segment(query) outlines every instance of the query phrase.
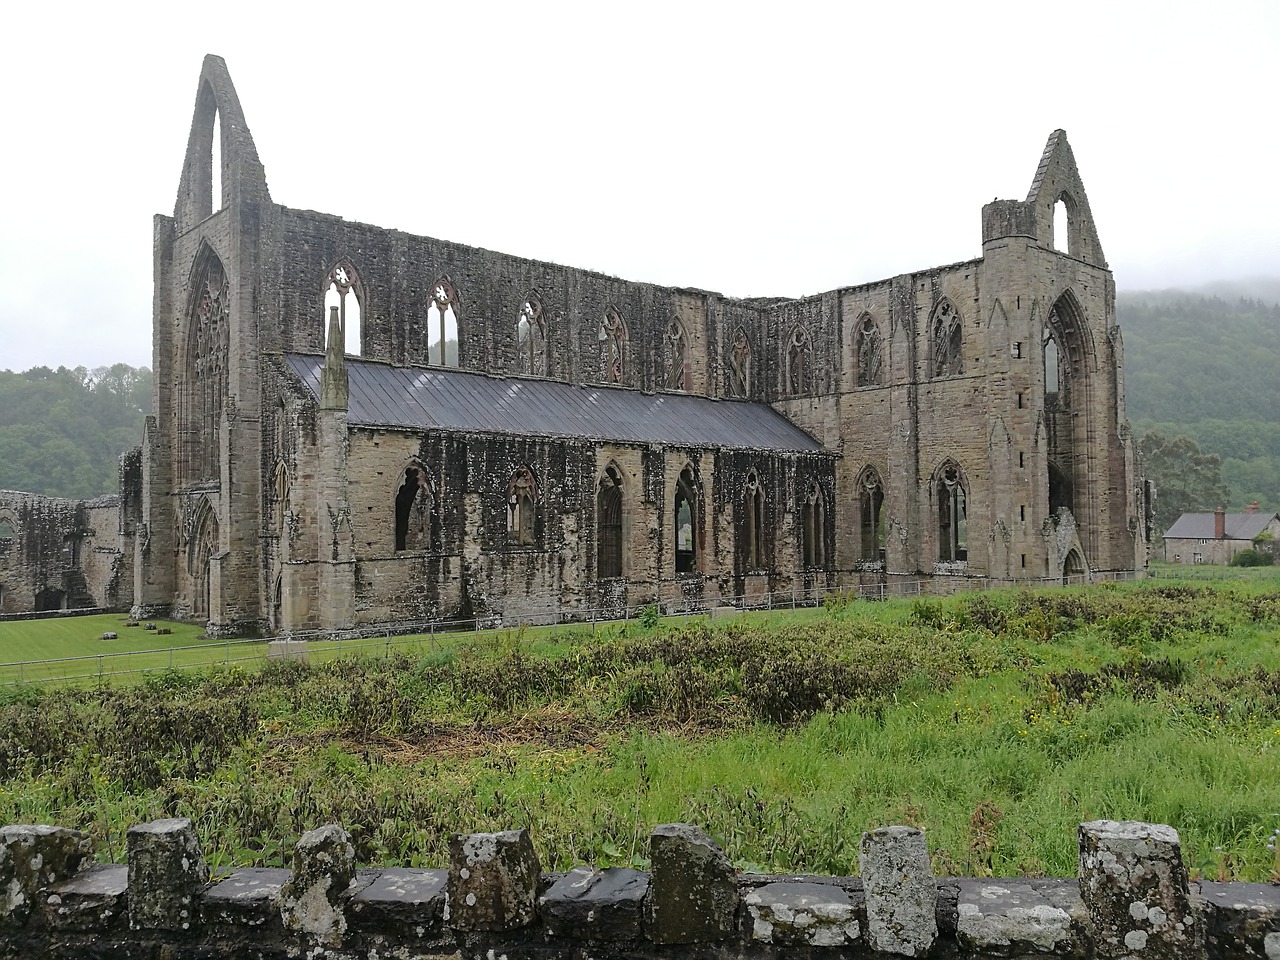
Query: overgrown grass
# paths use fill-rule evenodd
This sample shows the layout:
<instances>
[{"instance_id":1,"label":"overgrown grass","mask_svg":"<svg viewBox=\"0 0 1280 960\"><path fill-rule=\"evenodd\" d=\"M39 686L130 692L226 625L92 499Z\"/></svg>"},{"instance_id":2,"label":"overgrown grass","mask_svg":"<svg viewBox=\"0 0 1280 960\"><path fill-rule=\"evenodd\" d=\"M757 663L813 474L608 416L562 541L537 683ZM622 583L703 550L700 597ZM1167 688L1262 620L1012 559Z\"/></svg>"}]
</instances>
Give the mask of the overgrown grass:
<instances>
[{"instance_id":1,"label":"overgrown grass","mask_svg":"<svg viewBox=\"0 0 1280 960\"><path fill-rule=\"evenodd\" d=\"M901 821L923 826L942 874L1073 874L1076 824L1097 817L1148 819L1179 827L1189 864L1203 875L1264 879L1280 868L1265 842L1280 820L1280 594L1252 585L1205 586L1158 582L1128 587L997 593L877 604L856 601L805 614L573 631L514 631L458 638L454 648L204 674L162 672L133 687L76 691L20 685L0 692L0 822L56 821L93 830L105 859L123 857L123 832L131 823L162 816L191 816L215 864L281 864L299 832L332 820L351 828L365 863L443 864L450 832L528 826L547 866L642 862L652 825L676 819L704 824L743 868L856 873L858 836L868 827Z\"/></svg>"}]
</instances>

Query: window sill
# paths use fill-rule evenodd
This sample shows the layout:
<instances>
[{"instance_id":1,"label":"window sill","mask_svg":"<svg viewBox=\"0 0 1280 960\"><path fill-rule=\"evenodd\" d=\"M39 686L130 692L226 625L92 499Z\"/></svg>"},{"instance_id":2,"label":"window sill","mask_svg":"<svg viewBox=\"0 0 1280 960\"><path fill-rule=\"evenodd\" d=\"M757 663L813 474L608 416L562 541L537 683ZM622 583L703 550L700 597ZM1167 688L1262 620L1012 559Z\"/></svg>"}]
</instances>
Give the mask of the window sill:
<instances>
[{"instance_id":1,"label":"window sill","mask_svg":"<svg viewBox=\"0 0 1280 960\"><path fill-rule=\"evenodd\" d=\"M968 563L966 559L960 561L940 562L935 562L933 570L934 575L943 576L948 576L965 575L968 571Z\"/></svg>"}]
</instances>

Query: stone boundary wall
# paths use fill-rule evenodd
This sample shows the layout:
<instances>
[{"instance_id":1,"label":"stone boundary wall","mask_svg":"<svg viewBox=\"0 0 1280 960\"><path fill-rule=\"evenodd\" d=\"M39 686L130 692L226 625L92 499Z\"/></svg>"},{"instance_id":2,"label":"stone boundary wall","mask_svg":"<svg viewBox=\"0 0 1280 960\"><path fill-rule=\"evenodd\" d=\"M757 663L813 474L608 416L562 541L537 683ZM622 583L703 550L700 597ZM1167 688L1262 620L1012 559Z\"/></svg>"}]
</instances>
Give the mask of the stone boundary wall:
<instances>
[{"instance_id":1,"label":"stone boundary wall","mask_svg":"<svg viewBox=\"0 0 1280 960\"><path fill-rule=\"evenodd\" d=\"M63 610L45 611L32 611L0 614L0 622L8 622L30 620L58 619L105 614L113 611L105 607L84 607Z\"/></svg>"},{"instance_id":2,"label":"stone boundary wall","mask_svg":"<svg viewBox=\"0 0 1280 960\"><path fill-rule=\"evenodd\" d=\"M477 960L589 960L681 958L838 958L872 956L959 958L1014 957L1280 959L1280 885L1191 882L1181 859L1178 833L1166 825L1098 820L1079 827L1079 871L1076 879L934 879L923 834L912 827L890 827L862 834L859 878L737 874L720 848L696 826L669 824L656 827L650 841L651 869L578 867L566 873L543 873L527 830L453 835L448 869L357 869L350 835L338 825L323 826L304 835L295 846L292 869L241 868L212 882L191 820L169 818L129 829L127 865L91 864L90 840L80 831L48 826L0 827L0 957L13 958L213 960L473 958Z\"/></svg>"}]
</instances>

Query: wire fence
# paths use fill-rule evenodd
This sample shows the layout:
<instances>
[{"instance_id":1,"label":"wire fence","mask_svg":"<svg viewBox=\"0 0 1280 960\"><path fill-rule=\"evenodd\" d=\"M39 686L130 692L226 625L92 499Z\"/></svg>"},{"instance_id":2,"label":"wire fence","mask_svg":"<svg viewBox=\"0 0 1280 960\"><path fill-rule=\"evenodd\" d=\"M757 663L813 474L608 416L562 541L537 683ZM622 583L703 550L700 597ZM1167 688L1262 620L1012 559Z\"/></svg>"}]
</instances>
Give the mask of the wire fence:
<instances>
[{"instance_id":1,"label":"wire fence","mask_svg":"<svg viewBox=\"0 0 1280 960\"><path fill-rule=\"evenodd\" d=\"M633 605L622 603L591 607L529 606L518 614L481 616L467 619L406 621L348 630L292 632L275 638L230 639L149 649L0 663L0 686L50 682L107 682L113 678L164 671L255 663L273 659L304 659L320 662L352 655L391 655L393 651L439 652L467 638L533 629L545 632L553 640L561 630L595 634L599 628L660 616L671 619L715 618L741 612L801 610L854 600L876 601L973 590L1053 587L1136 579L1132 570L1057 578L959 578L897 579L832 588L795 589L727 597L649 600Z\"/></svg>"}]
</instances>

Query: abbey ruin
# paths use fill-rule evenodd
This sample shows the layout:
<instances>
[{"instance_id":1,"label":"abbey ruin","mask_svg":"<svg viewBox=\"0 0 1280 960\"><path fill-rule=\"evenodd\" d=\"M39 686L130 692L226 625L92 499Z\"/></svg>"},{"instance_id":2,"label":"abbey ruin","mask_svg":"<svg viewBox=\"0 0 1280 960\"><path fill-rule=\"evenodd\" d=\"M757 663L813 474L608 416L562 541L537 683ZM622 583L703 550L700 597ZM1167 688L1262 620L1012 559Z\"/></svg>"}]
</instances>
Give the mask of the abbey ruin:
<instances>
[{"instance_id":1,"label":"abbey ruin","mask_svg":"<svg viewBox=\"0 0 1280 960\"><path fill-rule=\"evenodd\" d=\"M618 609L654 601L681 610L778 595L816 597L836 588L923 580L940 593L978 582L1121 575L1145 568L1148 492L1138 476L1124 409L1122 340L1115 321L1115 287L1065 132L1051 134L1025 200L997 200L983 206L981 257L798 299L740 299L693 288L663 288L390 230L276 204L224 61L205 58L174 214L154 218L154 408L138 455L124 466L119 507L95 541L127 569L114 588L89 585L95 603L208 622L211 635L346 629L414 620ZM25 528L21 513L0 500L0 577L7 611ZM1066 218L1065 249L1054 249L1054 217ZM52 585L24 585L21 603Z\"/></svg>"}]
</instances>

